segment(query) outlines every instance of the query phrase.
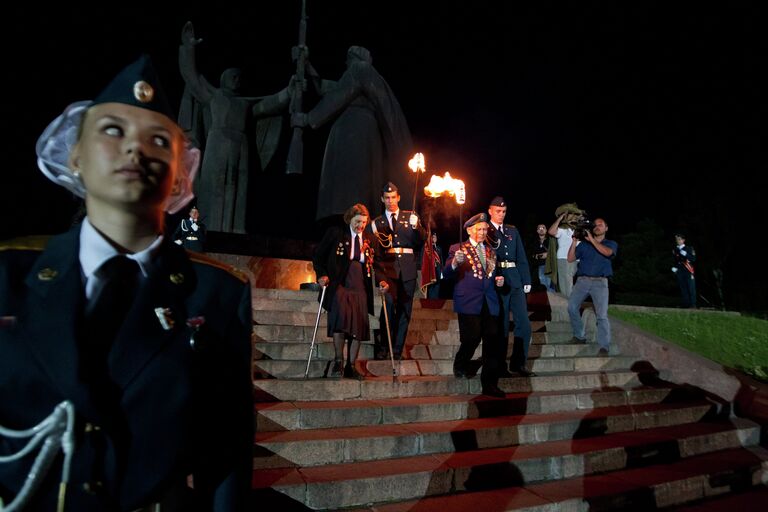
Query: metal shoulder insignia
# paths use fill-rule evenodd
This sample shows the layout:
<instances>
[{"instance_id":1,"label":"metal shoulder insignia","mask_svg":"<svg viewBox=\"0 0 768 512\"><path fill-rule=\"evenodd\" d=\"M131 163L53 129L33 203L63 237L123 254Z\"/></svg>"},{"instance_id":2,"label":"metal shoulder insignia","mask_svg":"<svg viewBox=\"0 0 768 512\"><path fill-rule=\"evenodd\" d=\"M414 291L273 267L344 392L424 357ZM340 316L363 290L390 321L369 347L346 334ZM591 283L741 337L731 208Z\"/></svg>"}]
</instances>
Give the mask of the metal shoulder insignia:
<instances>
[{"instance_id":1,"label":"metal shoulder insignia","mask_svg":"<svg viewBox=\"0 0 768 512\"><path fill-rule=\"evenodd\" d=\"M226 271L234 277L244 283L248 283L249 279L248 274L233 266L222 262L221 261L197 252L187 250L187 255L192 262L204 264Z\"/></svg>"},{"instance_id":2,"label":"metal shoulder insignia","mask_svg":"<svg viewBox=\"0 0 768 512\"><path fill-rule=\"evenodd\" d=\"M42 251L44 250L51 236L49 235L37 235L31 236L20 237L0 242L0 251L13 250Z\"/></svg>"}]
</instances>

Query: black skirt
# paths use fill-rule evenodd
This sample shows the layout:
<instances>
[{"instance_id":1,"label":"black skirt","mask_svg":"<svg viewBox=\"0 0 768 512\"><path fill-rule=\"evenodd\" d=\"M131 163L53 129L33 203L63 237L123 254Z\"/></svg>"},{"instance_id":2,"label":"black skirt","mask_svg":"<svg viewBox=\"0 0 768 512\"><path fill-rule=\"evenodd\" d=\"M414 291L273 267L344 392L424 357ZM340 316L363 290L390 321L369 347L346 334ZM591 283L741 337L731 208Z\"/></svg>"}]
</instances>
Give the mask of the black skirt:
<instances>
[{"instance_id":1,"label":"black skirt","mask_svg":"<svg viewBox=\"0 0 768 512\"><path fill-rule=\"evenodd\" d=\"M366 341L370 339L370 329L368 316L367 297L364 281L365 277L363 264L359 262L351 262L344 283L339 285L335 291L328 315L328 328L327 332L329 337L334 333L343 333L361 341Z\"/></svg>"}]
</instances>

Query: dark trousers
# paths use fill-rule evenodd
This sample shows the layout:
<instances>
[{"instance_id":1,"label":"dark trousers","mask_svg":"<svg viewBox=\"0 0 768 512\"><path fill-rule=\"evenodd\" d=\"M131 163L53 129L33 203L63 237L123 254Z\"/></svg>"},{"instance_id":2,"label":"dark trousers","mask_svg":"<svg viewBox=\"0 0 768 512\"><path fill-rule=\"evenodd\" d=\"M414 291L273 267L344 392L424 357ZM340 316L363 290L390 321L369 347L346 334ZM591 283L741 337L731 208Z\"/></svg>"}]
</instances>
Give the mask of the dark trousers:
<instances>
[{"instance_id":1,"label":"dark trousers","mask_svg":"<svg viewBox=\"0 0 768 512\"><path fill-rule=\"evenodd\" d=\"M388 280L390 288L385 298L392 339L394 357L400 357L404 346L410 320L412 313L413 300L416 287L416 279L405 281L399 279L393 280ZM387 338L385 318L383 308L380 314L381 345L387 346Z\"/></svg>"},{"instance_id":2,"label":"dark trousers","mask_svg":"<svg viewBox=\"0 0 768 512\"><path fill-rule=\"evenodd\" d=\"M499 361L503 361L504 357L501 353L502 345L499 335L499 320L497 316L491 315L485 300L480 315L464 314L458 314L458 319L460 334L460 346L454 361L454 369L466 372L470 361L482 339L483 344L482 351L482 365L481 382L484 387L497 385L498 377Z\"/></svg>"},{"instance_id":3,"label":"dark trousers","mask_svg":"<svg viewBox=\"0 0 768 512\"><path fill-rule=\"evenodd\" d=\"M677 279L681 292L682 306L686 308L696 308L696 288L694 275L680 268L677 273Z\"/></svg>"},{"instance_id":4,"label":"dark trousers","mask_svg":"<svg viewBox=\"0 0 768 512\"><path fill-rule=\"evenodd\" d=\"M510 359L510 367L514 369L525 366L532 334L532 330L528 314L526 295L521 288L512 288L505 284L502 288L497 288L500 305L500 333L502 344L500 356L500 364L504 364L508 352L509 334L509 313L512 312L515 325L513 332L514 336L513 349Z\"/></svg>"}]
</instances>

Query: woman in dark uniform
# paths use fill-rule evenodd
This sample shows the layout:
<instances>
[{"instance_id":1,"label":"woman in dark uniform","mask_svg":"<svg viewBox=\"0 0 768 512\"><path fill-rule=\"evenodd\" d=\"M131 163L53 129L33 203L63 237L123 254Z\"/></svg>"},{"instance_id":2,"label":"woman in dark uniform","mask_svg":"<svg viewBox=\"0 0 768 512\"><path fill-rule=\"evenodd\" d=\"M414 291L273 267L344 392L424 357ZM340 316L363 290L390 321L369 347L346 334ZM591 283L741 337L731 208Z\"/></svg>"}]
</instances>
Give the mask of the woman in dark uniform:
<instances>
[{"instance_id":1,"label":"woman in dark uniform","mask_svg":"<svg viewBox=\"0 0 768 512\"><path fill-rule=\"evenodd\" d=\"M198 157L190 150L161 89L152 63L146 55L123 70L93 101L70 105L44 132L37 144L38 163L46 176L84 199L87 215L82 223L38 246L10 242L0 249L0 425L16 431L32 428L65 403L72 412L71 443L62 443L67 459L57 456L48 472L30 470L35 455L22 451L25 441L0 436L0 455L17 454L18 461L0 465L0 501L27 500L24 510L107 511L176 511L235 512L248 510L253 440L253 414L250 335L253 323L248 279L211 259L184 250L163 234L164 211L176 211L187 202ZM39 482L27 492L23 483L28 476Z\"/></svg>"},{"instance_id":2,"label":"woman in dark uniform","mask_svg":"<svg viewBox=\"0 0 768 512\"><path fill-rule=\"evenodd\" d=\"M327 287L322 307L328 311L328 335L334 339L335 360L330 373L331 377L341 377L342 371L343 351L345 339L349 341L346 366L343 367L344 376L350 378L362 378L355 366L361 341L368 341L370 337L369 314L373 314L373 241L370 234L363 231L370 219L368 209L363 204L355 204L346 211L343 217L347 228L335 226L328 229L313 255L313 263L319 285Z\"/></svg>"}]
</instances>

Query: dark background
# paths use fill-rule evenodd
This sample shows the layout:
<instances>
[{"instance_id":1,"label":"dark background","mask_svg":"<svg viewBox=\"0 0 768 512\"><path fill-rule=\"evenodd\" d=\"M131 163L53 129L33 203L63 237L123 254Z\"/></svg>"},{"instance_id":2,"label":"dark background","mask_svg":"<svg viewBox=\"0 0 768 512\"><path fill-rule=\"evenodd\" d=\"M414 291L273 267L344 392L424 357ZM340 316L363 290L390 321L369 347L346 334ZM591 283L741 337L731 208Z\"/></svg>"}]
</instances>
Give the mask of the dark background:
<instances>
[{"instance_id":1,"label":"dark background","mask_svg":"<svg viewBox=\"0 0 768 512\"><path fill-rule=\"evenodd\" d=\"M370 48L374 66L386 79L401 103L417 146L427 156L428 175L447 171L468 183L465 215L484 210L493 195L504 195L509 203L508 220L530 237L537 222L551 224L556 206L572 201L610 224L609 236L625 243L620 249L619 268L653 255L655 264L635 271L641 284L646 271L659 271L668 283L673 231L684 230L699 254L701 286L712 297L725 290L724 302L743 309L767 309L763 257L766 150L767 20L760 3L576 2L565 5L538 2L458 1L365 2L308 0L310 60L322 75L335 80L343 73L346 50L352 44ZM198 48L198 69L216 86L222 70L235 65L244 69L244 94L267 95L285 87L294 69L289 50L296 43L300 0L274 0L235 8L224 2L210 2L204 6L164 7L168 12L154 12L152 4L122 4L111 8L77 7L40 8L36 3L7 9L1 41L6 55L2 103L4 166L0 180L3 220L0 238L66 230L77 203L37 172L33 144L45 126L71 101L93 98L113 75L143 52L151 53L171 97L177 104L183 87L176 59L183 22L191 20L203 42ZM265 172L251 177L248 231L254 236L316 240L321 230L314 220L316 188L327 128L306 133L305 175L285 176L283 146ZM439 227L445 247L459 236L455 207L450 206ZM719 290L711 271L720 269L724 277Z\"/></svg>"}]
</instances>

